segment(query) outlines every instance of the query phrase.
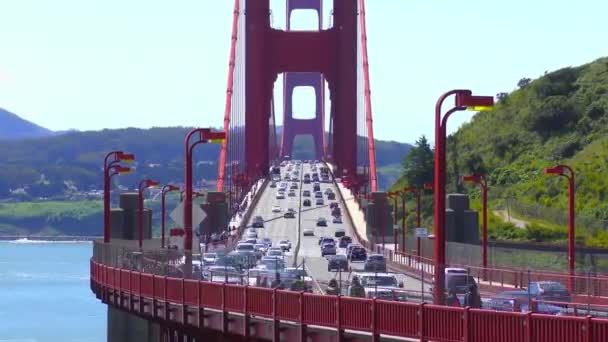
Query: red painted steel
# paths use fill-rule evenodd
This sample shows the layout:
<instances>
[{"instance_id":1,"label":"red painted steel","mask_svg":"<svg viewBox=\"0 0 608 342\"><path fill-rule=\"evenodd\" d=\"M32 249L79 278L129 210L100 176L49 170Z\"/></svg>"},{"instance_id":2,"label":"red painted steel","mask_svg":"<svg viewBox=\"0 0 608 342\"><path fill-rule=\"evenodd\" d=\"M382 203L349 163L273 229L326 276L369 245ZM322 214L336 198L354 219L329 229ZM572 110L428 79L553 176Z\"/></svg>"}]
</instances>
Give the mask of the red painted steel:
<instances>
[{"instance_id":1,"label":"red painted steel","mask_svg":"<svg viewBox=\"0 0 608 342\"><path fill-rule=\"evenodd\" d=\"M589 322L591 326L586 329L591 330L590 334L591 336L589 341L608 341L608 320L595 318L591 318Z\"/></svg>"},{"instance_id":2,"label":"red painted steel","mask_svg":"<svg viewBox=\"0 0 608 342\"><path fill-rule=\"evenodd\" d=\"M161 302L168 301L173 304L182 305L184 294L186 303L192 307L220 309L230 312L243 312L243 304L247 302L248 314L263 317L273 317L273 296L276 301L276 318L302 323L357 331L437 341L488 341L497 342L538 341L542 342L591 341L605 341L608 334L608 320L586 317L552 316L536 314L511 313L461 308L345 297L326 296L235 285L226 285L193 280L186 280L133 272L126 278L121 270L93 262L91 266L92 288L98 295L123 288L125 281L129 284L133 296L141 296ZM136 309L143 313L143 305ZM305 314L300 320L300 309ZM133 285L141 280L141 286ZM232 333L242 332L241 328ZM150 296L153 291L157 296ZM121 305L117 302L111 305Z\"/></svg>"},{"instance_id":3,"label":"red painted steel","mask_svg":"<svg viewBox=\"0 0 608 342\"><path fill-rule=\"evenodd\" d=\"M199 282L195 280L191 280L188 279L184 280L184 301L186 305L195 306L197 306L199 302L199 295L198 286Z\"/></svg>"},{"instance_id":4,"label":"red painted steel","mask_svg":"<svg viewBox=\"0 0 608 342\"><path fill-rule=\"evenodd\" d=\"M531 340L538 342L584 341L585 334L584 327L586 324L586 318L582 317L551 316L538 314L531 320Z\"/></svg>"},{"instance_id":5,"label":"red painted steel","mask_svg":"<svg viewBox=\"0 0 608 342\"><path fill-rule=\"evenodd\" d=\"M226 97L224 113L224 131L226 135L225 141L222 143L221 148L219 166L217 189L219 191L223 191L225 179L225 166L227 158L227 149L229 136L230 116L232 104L233 85L236 50L237 39L238 35L238 25L240 6L240 0L235 0L234 3L232 29L230 49L228 77L226 91Z\"/></svg>"},{"instance_id":6,"label":"red painted steel","mask_svg":"<svg viewBox=\"0 0 608 342\"><path fill-rule=\"evenodd\" d=\"M340 313L341 321L341 327L345 329L349 329L365 331L371 331L372 327L372 312L369 304L369 300L361 298L345 297L344 295L340 300L341 302Z\"/></svg>"},{"instance_id":7,"label":"red painted steel","mask_svg":"<svg viewBox=\"0 0 608 342\"><path fill-rule=\"evenodd\" d=\"M123 270L125 269L121 270L120 269L121 285L121 289L126 292L130 292L131 290L130 285L130 271L128 270Z\"/></svg>"},{"instance_id":8,"label":"red painted steel","mask_svg":"<svg viewBox=\"0 0 608 342\"><path fill-rule=\"evenodd\" d=\"M182 279L176 278L167 278L166 284L167 288L167 299L170 301L177 303L181 303L183 300L183 296Z\"/></svg>"},{"instance_id":9,"label":"red painted steel","mask_svg":"<svg viewBox=\"0 0 608 342\"><path fill-rule=\"evenodd\" d=\"M496 312L484 310L469 309L469 337L471 341L513 342L524 341L526 337L525 330L525 315L520 313L504 312Z\"/></svg>"},{"instance_id":10,"label":"red painted steel","mask_svg":"<svg viewBox=\"0 0 608 342\"><path fill-rule=\"evenodd\" d=\"M300 293L296 292L278 290L275 297L277 310L276 314L277 318L285 320L294 321L299 321L300 311Z\"/></svg>"},{"instance_id":11,"label":"red painted steel","mask_svg":"<svg viewBox=\"0 0 608 342\"><path fill-rule=\"evenodd\" d=\"M303 295L306 303L304 310L303 323L325 326L336 326L337 310L336 305L337 297L333 296L327 296L307 293Z\"/></svg>"},{"instance_id":12,"label":"red painted steel","mask_svg":"<svg viewBox=\"0 0 608 342\"><path fill-rule=\"evenodd\" d=\"M131 289L132 293L141 293L140 279L140 273L138 272L131 271L129 277L130 275L130 279Z\"/></svg>"},{"instance_id":13,"label":"red painted steel","mask_svg":"<svg viewBox=\"0 0 608 342\"><path fill-rule=\"evenodd\" d=\"M247 287L247 312L253 315L265 317L272 317L273 313L273 306L268 304L273 302L273 290L267 288Z\"/></svg>"},{"instance_id":14,"label":"red painted steel","mask_svg":"<svg viewBox=\"0 0 608 342\"><path fill-rule=\"evenodd\" d=\"M369 73L369 67L367 47L367 41L365 11L365 0L359 0L359 16L361 33L360 36L362 49L363 67L364 72L366 119L366 122L368 134L368 148L370 168L370 181L371 191L377 191L377 178L375 152L375 144L373 130L373 123L371 99L371 89Z\"/></svg>"},{"instance_id":15,"label":"red painted steel","mask_svg":"<svg viewBox=\"0 0 608 342\"><path fill-rule=\"evenodd\" d=\"M154 296L153 274L142 273L141 276L141 294L145 297L149 298L153 298Z\"/></svg>"},{"instance_id":16,"label":"red painted steel","mask_svg":"<svg viewBox=\"0 0 608 342\"><path fill-rule=\"evenodd\" d=\"M463 334L463 308L432 305L429 304L424 306L422 310L424 319L422 323L423 329L423 334L425 339L436 341L461 341Z\"/></svg>"},{"instance_id":17,"label":"red painted steel","mask_svg":"<svg viewBox=\"0 0 608 342\"><path fill-rule=\"evenodd\" d=\"M154 296L158 299L164 299L166 295L166 290L165 292L166 285L166 281L167 277L161 276L154 276L153 283L153 288Z\"/></svg>"},{"instance_id":18,"label":"red painted steel","mask_svg":"<svg viewBox=\"0 0 608 342\"><path fill-rule=\"evenodd\" d=\"M225 298L224 303L227 310L240 313L244 312L244 303L245 287L237 285L231 285L227 284L225 287Z\"/></svg>"},{"instance_id":19,"label":"red painted steel","mask_svg":"<svg viewBox=\"0 0 608 342\"><path fill-rule=\"evenodd\" d=\"M376 301L376 315L377 329L378 333L398 336L413 337L419 337L420 317L418 313L421 309L421 305L413 303L399 303L383 301Z\"/></svg>"},{"instance_id":20,"label":"red painted steel","mask_svg":"<svg viewBox=\"0 0 608 342\"><path fill-rule=\"evenodd\" d=\"M223 284L217 283L202 282L200 289L201 302L203 306L216 309L222 309L222 303L223 297L222 290Z\"/></svg>"}]
</instances>

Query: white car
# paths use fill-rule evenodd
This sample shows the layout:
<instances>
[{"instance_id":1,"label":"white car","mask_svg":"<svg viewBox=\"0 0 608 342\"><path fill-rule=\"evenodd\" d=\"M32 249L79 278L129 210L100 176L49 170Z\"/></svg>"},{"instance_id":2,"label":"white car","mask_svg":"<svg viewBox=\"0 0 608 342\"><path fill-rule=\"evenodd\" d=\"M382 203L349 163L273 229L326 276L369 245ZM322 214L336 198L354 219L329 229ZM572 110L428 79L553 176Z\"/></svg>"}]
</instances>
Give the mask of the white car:
<instances>
[{"instance_id":1,"label":"white car","mask_svg":"<svg viewBox=\"0 0 608 342\"><path fill-rule=\"evenodd\" d=\"M288 240L283 240L279 241L279 247L284 251L289 251L291 248L291 242Z\"/></svg>"},{"instance_id":2,"label":"white car","mask_svg":"<svg viewBox=\"0 0 608 342\"><path fill-rule=\"evenodd\" d=\"M257 239L258 235L255 229L249 229L246 234L246 238L249 239Z\"/></svg>"},{"instance_id":3,"label":"white car","mask_svg":"<svg viewBox=\"0 0 608 342\"><path fill-rule=\"evenodd\" d=\"M303 234L303 236L314 236L314 230L311 228L304 228L302 232Z\"/></svg>"},{"instance_id":4,"label":"white car","mask_svg":"<svg viewBox=\"0 0 608 342\"><path fill-rule=\"evenodd\" d=\"M285 195L284 192L277 192L276 197L276 199L285 199Z\"/></svg>"},{"instance_id":5,"label":"white car","mask_svg":"<svg viewBox=\"0 0 608 342\"><path fill-rule=\"evenodd\" d=\"M272 208L272 212L275 213L280 213L281 211L281 207L279 206L273 206Z\"/></svg>"}]
</instances>

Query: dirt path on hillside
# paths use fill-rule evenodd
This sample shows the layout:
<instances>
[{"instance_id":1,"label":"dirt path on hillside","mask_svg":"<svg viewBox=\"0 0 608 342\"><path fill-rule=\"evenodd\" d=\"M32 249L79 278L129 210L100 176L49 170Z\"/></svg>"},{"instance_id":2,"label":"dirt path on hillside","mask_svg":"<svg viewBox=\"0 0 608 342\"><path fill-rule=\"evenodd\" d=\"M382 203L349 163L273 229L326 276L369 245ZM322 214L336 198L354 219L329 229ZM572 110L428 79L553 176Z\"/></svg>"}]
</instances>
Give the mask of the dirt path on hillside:
<instances>
[{"instance_id":1,"label":"dirt path on hillside","mask_svg":"<svg viewBox=\"0 0 608 342\"><path fill-rule=\"evenodd\" d=\"M509 216L506 210L494 210L493 213L497 215L503 219L503 221L513 223L517 228L524 229L529 222L512 217L514 216Z\"/></svg>"}]
</instances>

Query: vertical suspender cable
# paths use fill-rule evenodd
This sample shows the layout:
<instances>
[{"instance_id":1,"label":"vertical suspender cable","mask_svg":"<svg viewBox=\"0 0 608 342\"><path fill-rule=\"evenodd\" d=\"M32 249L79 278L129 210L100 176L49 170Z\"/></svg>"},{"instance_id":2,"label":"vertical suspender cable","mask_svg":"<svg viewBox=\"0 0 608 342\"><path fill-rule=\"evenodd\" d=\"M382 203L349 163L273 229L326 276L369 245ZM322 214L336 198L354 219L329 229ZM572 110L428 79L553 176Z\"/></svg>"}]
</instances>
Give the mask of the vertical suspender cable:
<instances>
[{"instance_id":1,"label":"vertical suspender cable","mask_svg":"<svg viewBox=\"0 0 608 342\"><path fill-rule=\"evenodd\" d=\"M366 119L366 123L368 135L368 147L370 170L370 179L371 191L377 191L376 161L375 156L375 147L372 124L373 124L372 116L371 95L368 61L366 27L365 14L365 0L359 0L359 17L361 30L360 35L362 47L363 68L365 83L365 97Z\"/></svg>"},{"instance_id":2,"label":"vertical suspender cable","mask_svg":"<svg viewBox=\"0 0 608 342\"><path fill-rule=\"evenodd\" d=\"M225 108L224 119L224 130L226 134L226 138L221 147L219 166L219 177L217 185L218 191L223 191L225 175L226 152L230 138L230 119L233 89L233 76L235 64L235 58L238 29L239 12L240 0L235 0L234 5L232 30L229 63Z\"/></svg>"}]
</instances>

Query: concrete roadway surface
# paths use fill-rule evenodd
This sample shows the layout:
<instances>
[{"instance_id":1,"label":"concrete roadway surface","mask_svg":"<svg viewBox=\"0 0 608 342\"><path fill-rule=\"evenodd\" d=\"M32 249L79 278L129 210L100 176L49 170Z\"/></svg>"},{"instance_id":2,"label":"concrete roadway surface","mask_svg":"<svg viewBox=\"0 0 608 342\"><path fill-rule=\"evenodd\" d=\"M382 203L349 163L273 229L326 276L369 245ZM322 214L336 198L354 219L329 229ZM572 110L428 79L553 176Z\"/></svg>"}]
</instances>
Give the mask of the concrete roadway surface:
<instances>
[{"instance_id":1,"label":"concrete roadway surface","mask_svg":"<svg viewBox=\"0 0 608 342\"><path fill-rule=\"evenodd\" d=\"M330 183L320 183L320 190L323 194L324 206L315 205L316 200L313 189L313 182L306 184L302 182L304 174L308 173L312 175L311 164L302 163L300 167L293 166L290 175L299 168L299 175L298 188L295 192L297 196L291 197L287 195L292 181L287 181L288 185L285 199L276 199L276 195L280 181L275 188L267 187L260 199L247 226L251 227L253 218L258 215L264 218L264 228L257 229L258 238L271 238L274 245L284 238L292 242L292 250L286 253L286 260L289 266L294 266L293 261L297 259L297 265L304 263L305 268L315 284L315 290L320 292L325 289L330 279L342 280L346 284L352 277L351 272L327 272L327 259L322 257L318 240L320 236L334 237L335 229L339 227L345 229L347 235L354 236L354 230L346 212L346 208L340 197L336 186L332 178ZM342 224L332 223L332 218L329 206L329 202L324 192L327 188L331 188L337 195L336 199L342 212ZM403 281L405 290L421 291L421 282L401 274L397 274L398 281ZM303 197L301 195L303 190L309 190L311 194L310 200L313 204L309 207L302 206ZM284 218L283 215L288 208L296 209L296 218ZM316 227L318 217L324 217L327 221L328 227ZM302 231L306 228L312 228L315 236L303 236ZM355 271L363 269L363 263L352 263L351 268ZM286 167L281 167L281 180L288 172ZM272 208L277 205L281 207L281 213L273 213ZM345 254L345 249L338 249L338 254ZM428 292L429 285L425 283L425 292Z\"/></svg>"}]
</instances>

